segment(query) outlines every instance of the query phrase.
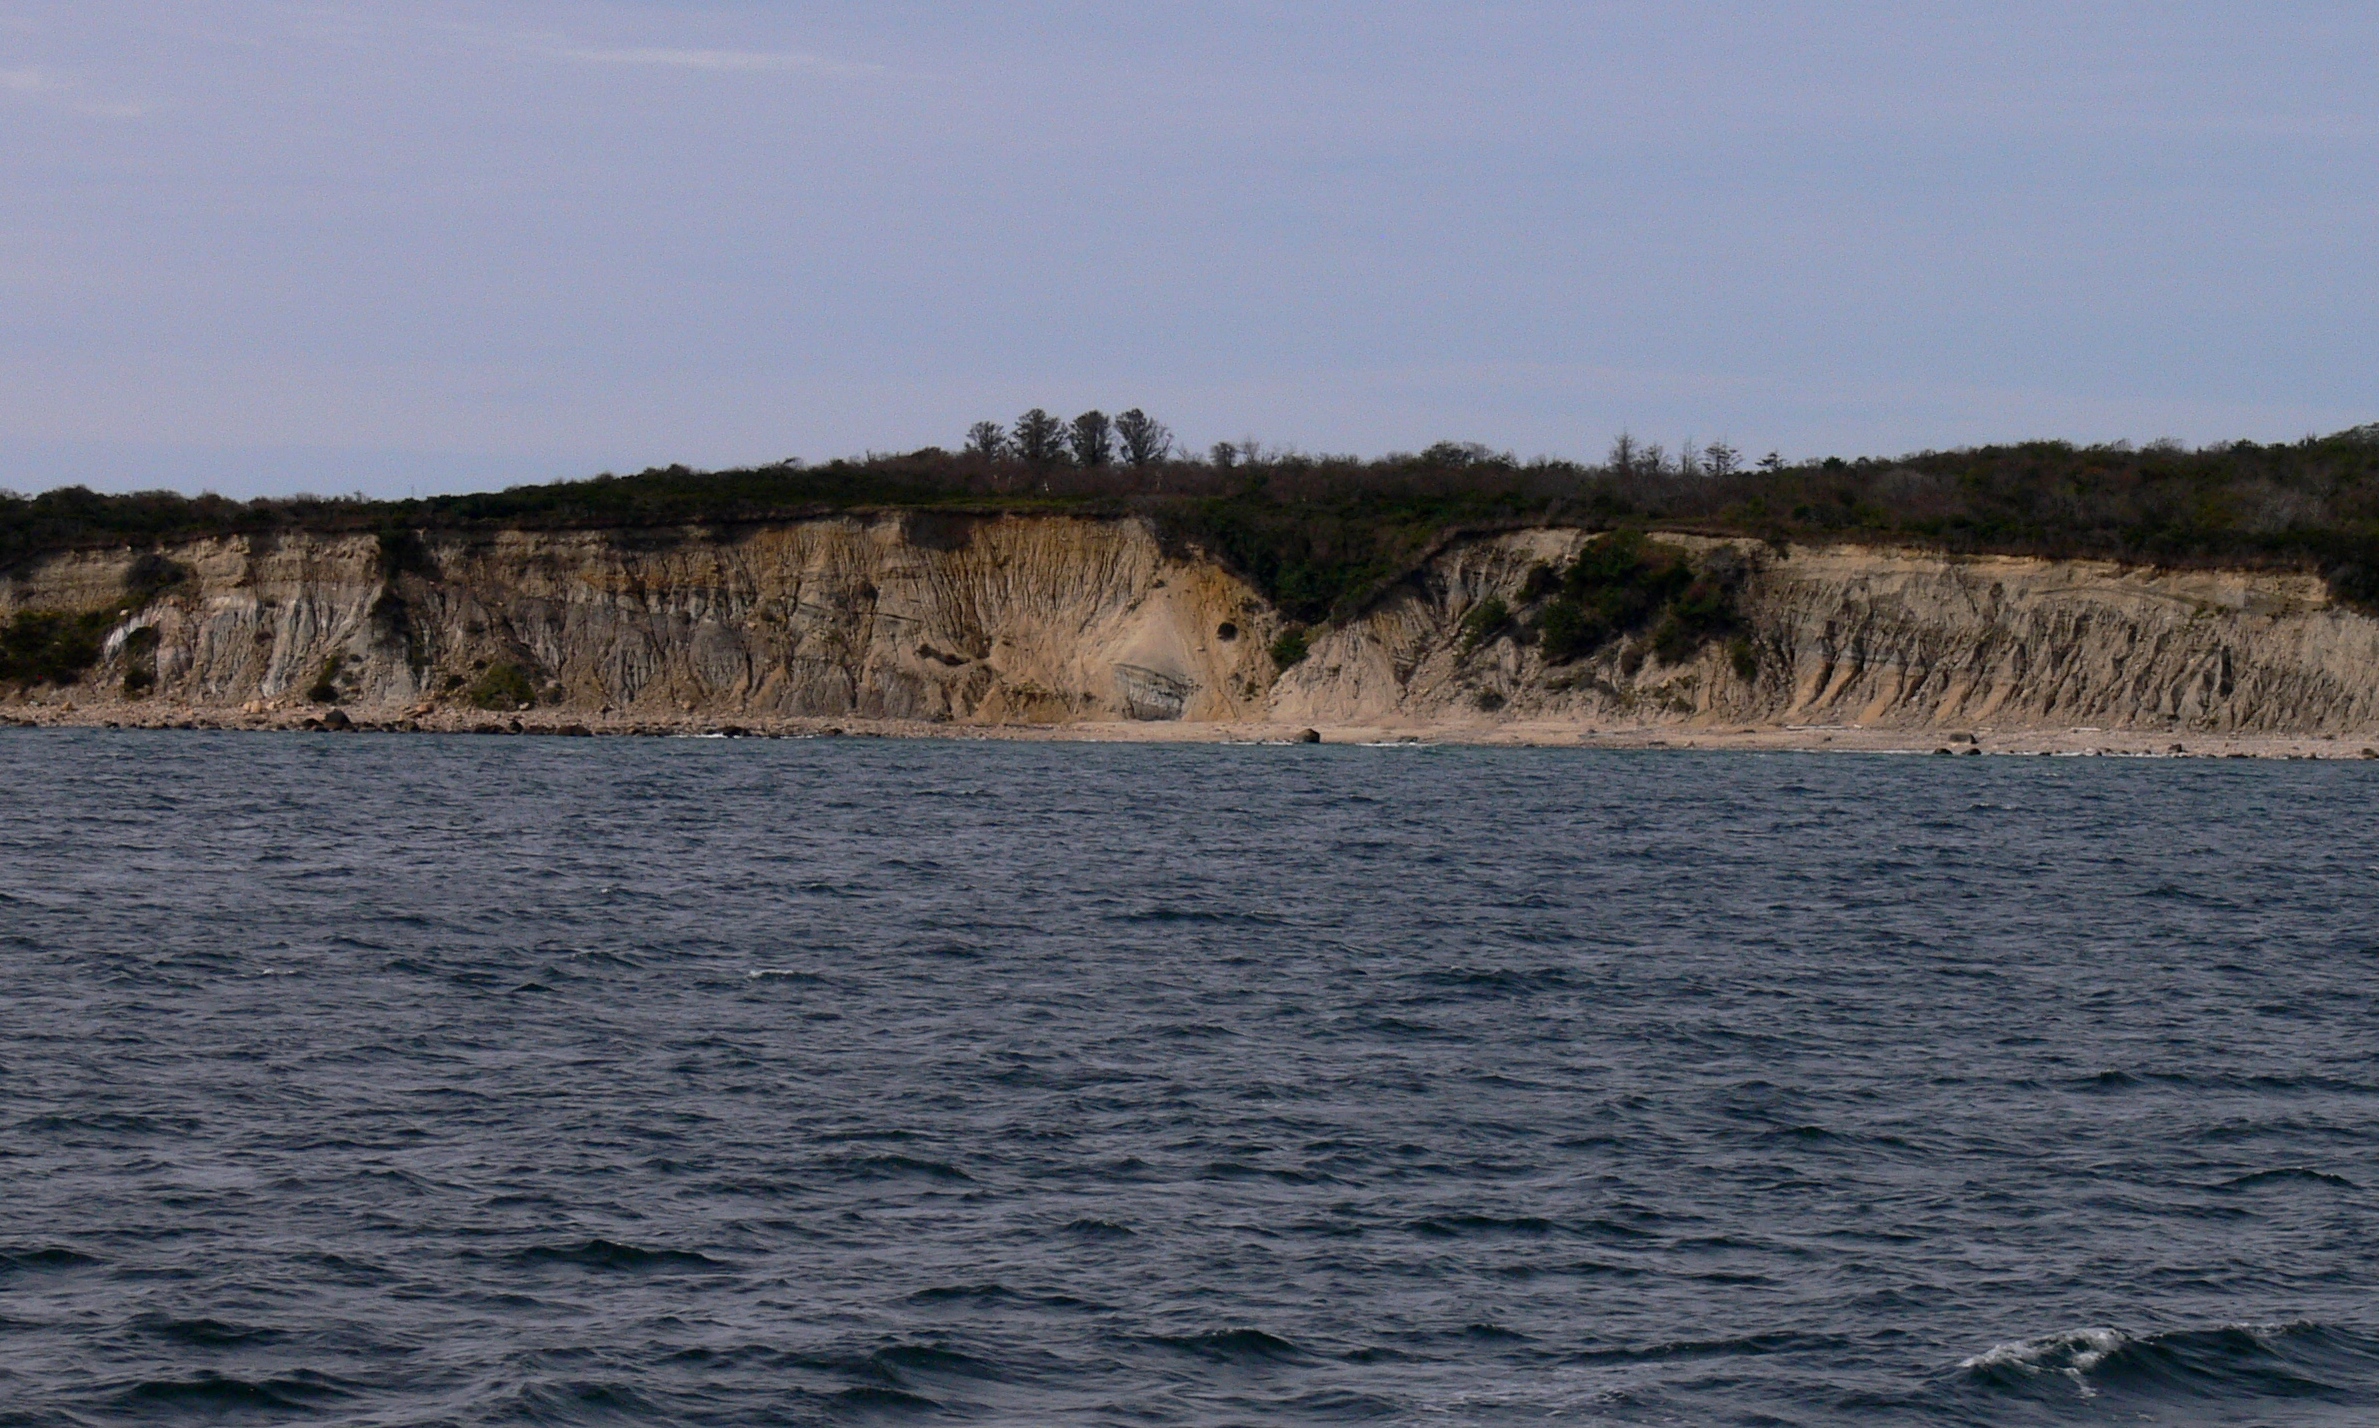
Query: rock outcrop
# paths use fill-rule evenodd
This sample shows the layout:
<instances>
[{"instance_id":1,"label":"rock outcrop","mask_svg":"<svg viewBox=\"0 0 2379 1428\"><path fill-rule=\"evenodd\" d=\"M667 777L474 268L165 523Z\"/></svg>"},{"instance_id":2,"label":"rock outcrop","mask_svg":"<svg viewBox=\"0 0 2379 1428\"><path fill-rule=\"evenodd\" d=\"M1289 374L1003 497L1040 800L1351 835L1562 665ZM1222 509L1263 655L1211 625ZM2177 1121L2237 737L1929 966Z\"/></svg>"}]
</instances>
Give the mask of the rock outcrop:
<instances>
[{"instance_id":1,"label":"rock outcrop","mask_svg":"<svg viewBox=\"0 0 2379 1428\"><path fill-rule=\"evenodd\" d=\"M51 556L0 580L0 612L121 610L85 683L200 707L336 699L357 709L513 698L570 708L1002 723L1162 720L1271 724L1476 725L1503 722L1944 725L2337 733L2379 730L2379 622L2333 604L2318 579L2278 572L2175 571L1848 546L1775 550L1754 543L1657 536L1736 571L1734 630L1667 661L1641 636L1617 639L1588 658L1554 663L1532 634L1531 571L1565 564L1593 535L1558 528L1459 540L1347 622L1315 632L1307 658L1278 671L1268 650L1283 621L1247 583L1195 551L1171 550L1138 520L890 512L729 529L244 537ZM1515 619L1484 636L1464 619L1490 598L1506 601Z\"/></svg>"}]
</instances>

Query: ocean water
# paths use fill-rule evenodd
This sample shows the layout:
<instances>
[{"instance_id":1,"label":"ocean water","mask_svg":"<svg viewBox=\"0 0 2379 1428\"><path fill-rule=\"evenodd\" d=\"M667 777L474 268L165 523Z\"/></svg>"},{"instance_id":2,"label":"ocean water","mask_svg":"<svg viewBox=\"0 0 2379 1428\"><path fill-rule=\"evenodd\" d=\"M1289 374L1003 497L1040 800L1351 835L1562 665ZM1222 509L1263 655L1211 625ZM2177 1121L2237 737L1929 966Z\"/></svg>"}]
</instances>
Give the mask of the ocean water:
<instances>
[{"instance_id":1,"label":"ocean water","mask_svg":"<svg viewBox=\"0 0 2379 1428\"><path fill-rule=\"evenodd\" d=\"M681 1424L885 1423L2348 1424L2379 1416L2379 767L2339 764L1428 749L297 736L0 731L0 1423Z\"/></svg>"}]
</instances>

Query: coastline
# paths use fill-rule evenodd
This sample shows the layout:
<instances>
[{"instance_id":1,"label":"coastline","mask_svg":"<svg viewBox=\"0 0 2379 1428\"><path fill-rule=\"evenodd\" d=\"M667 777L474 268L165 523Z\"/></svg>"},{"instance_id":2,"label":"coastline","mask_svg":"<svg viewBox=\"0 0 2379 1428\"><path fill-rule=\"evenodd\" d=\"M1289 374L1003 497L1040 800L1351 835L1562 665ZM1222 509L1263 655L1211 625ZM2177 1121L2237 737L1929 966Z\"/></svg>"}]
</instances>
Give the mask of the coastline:
<instances>
[{"instance_id":1,"label":"coastline","mask_svg":"<svg viewBox=\"0 0 2379 1428\"><path fill-rule=\"evenodd\" d=\"M1924 728L1869 725L1682 723L1587 725L1552 720L1306 725L1273 721L1090 721L1042 724L825 717L715 716L692 713L584 713L563 708L500 713L447 706L369 709L294 704L230 709L153 700L0 704L0 728L87 728L350 734L414 733L566 737L856 737L1037 742L1394 745L1953 755L2379 760L2379 733L2328 735L2088 728Z\"/></svg>"}]
</instances>

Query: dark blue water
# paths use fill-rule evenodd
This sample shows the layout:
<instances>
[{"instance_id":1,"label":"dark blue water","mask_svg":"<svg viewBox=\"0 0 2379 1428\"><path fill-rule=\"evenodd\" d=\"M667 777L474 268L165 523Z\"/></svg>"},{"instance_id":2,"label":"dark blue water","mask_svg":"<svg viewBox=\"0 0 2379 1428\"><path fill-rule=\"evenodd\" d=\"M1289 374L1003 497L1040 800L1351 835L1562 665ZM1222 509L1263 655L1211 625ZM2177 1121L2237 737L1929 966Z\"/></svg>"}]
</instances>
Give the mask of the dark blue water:
<instances>
[{"instance_id":1,"label":"dark blue water","mask_svg":"<svg viewBox=\"0 0 2379 1428\"><path fill-rule=\"evenodd\" d=\"M1701 1424L2368 1423L2379 1399L2379 852L2370 836L2379 769L2348 765L1510 751L281 736L18 731L0 739L0 1423L1672 1423Z\"/></svg>"}]
</instances>

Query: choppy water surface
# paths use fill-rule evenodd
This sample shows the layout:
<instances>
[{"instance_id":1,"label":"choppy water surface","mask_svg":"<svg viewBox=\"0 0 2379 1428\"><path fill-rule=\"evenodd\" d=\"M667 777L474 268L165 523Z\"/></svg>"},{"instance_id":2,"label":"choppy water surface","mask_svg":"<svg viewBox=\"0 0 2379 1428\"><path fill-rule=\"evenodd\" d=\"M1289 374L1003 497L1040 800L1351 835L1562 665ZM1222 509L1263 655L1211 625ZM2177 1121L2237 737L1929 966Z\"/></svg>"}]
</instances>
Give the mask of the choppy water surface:
<instances>
[{"instance_id":1,"label":"choppy water surface","mask_svg":"<svg viewBox=\"0 0 2379 1428\"><path fill-rule=\"evenodd\" d=\"M2365 1423L2379 1400L2379 931L2369 766L1443 750L255 736L9 731L0 752L0 1422L796 1423L846 1420L1160 1424L1339 1421L1705 1423Z\"/></svg>"}]
</instances>

